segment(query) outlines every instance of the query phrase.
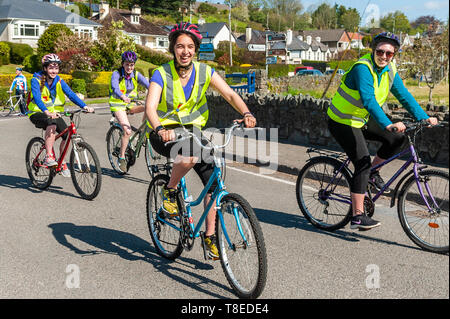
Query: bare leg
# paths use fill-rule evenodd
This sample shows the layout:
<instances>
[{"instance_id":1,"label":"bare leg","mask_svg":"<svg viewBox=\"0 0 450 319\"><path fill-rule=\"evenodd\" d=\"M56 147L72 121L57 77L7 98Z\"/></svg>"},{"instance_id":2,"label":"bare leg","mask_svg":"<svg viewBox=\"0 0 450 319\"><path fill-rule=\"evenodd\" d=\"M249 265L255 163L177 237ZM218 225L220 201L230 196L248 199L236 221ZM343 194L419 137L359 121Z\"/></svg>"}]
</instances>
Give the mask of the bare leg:
<instances>
[{"instance_id":1,"label":"bare leg","mask_svg":"<svg viewBox=\"0 0 450 319\"><path fill-rule=\"evenodd\" d=\"M208 236L214 235L215 231L216 215L215 205L213 204L206 218L206 229L205 236L210 237ZM211 194L207 194L204 200L204 208L206 209L208 204L211 200Z\"/></svg>"},{"instance_id":2,"label":"bare leg","mask_svg":"<svg viewBox=\"0 0 450 319\"><path fill-rule=\"evenodd\" d=\"M117 119L123 130L123 135L121 141L121 147L119 157L123 158L125 157L125 153L128 145L129 140L132 134L132 130L127 116L126 111L115 111L115 116Z\"/></svg>"},{"instance_id":3,"label":"bare leg","mask_svg":"<svg viewBox=\"0 0 450 319\"><path fill-rule=\"evenodd\" d=\"M55 141L56 133L56 125L50 125L48 126L47 126L45 134L45 146L47 154L48 155L53 155L54 157L53 150L53 146Z\"/></svg>"},{"instance_id":4,"label":"bare leg","mask_svg":"<svg viewBox=\"0 0 450 319\"><path fill-rule=\"evenodd\" d=\"M359 215L363 213L364 211L364 202L365 194L363 194L351 193L352 206L353 216Z\"/></svg>"},{"instance_id":5,"label":"bare leg","mask_svg":"<svg viewBox=\"0 0 450 319\"><path fill-rule=\"evenodd\" d=\"M174 162L171 175L170 180L167 186L169 188L176 188L182 177L186 175L187 174L189 170L193 168L198 159L197 157L184 157L178 154Z\"/></svg>"}]
</instances>

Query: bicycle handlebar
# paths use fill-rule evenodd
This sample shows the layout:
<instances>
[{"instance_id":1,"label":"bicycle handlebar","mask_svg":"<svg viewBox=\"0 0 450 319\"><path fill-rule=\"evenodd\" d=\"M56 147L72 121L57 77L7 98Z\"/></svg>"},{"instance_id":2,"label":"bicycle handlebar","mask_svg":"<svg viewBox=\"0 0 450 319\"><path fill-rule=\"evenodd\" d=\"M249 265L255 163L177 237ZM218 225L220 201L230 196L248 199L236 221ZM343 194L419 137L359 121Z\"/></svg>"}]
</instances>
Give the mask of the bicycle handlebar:
<instances>
[{"instance_id":1,"label":"bicycle handlebar","mask_svg":"<svg viewBox=\"0 0 450 319\"><path fill-rule=\"evenodd\" d=\"M188 131L184 128L184 132L178 135L175 140L166 142L165 146L176 143L184 141L192 137L196 144L202 148L206 150L214 150L226 147L231 140L232 133L239 128L243 131L246 130L258 130L262 129L257 127L253 128L244 128L244 122L239 123L235 120L232 125L228 128L229 130L226 136L226 140L224 144L220 145L214 145L210 140L211 146L207 146L203 145L198 137L193 133Z\"/></svg>"},{"instance_id":2,"label":"bicycle handlebar","mask_svg":"<svg viewBox=\"0 0 450 319\"><path fill-rule=\"evenodd\" d=\"M406 133L417 130L421 130L422 128L429 127L442 127L443 125L442 123L436 124L438 125L433 125L429 124L426 120L420 120L422 121L414 122L404 122L402 123L406 126L406 130L403 132ZM395 126L392 130L393 132L397 132L398 130Z\"/></svg>"}]
</instances>

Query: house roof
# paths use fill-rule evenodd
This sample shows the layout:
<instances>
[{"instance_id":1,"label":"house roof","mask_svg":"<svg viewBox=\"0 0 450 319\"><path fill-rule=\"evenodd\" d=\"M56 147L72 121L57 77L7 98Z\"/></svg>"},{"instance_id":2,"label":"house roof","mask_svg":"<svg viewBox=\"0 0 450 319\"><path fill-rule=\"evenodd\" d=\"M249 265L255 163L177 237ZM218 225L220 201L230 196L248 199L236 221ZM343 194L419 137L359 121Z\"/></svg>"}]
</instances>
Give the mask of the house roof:
<instances>
[{"instance_id":1,"label":"house roof","mask_svg":"<svg viewBox=\"0 0 450 319\"><path fill-rule=\"evenodd\" d=\"M198 24L200 33L206 37L214 38L220 31L224 26L228 29L228 25L224 22L220 22L216 23L206 23L199 25Z\"/></svg>"},{"instance_id":2,"label":"house roof","mask_svg":"<svg viewBox=\"0 0 450 319\"><path fill-rule=\"evenodd\" d=\"M122 9L109 8L109 13L105 18L101 20L99 19L100 15L96 15L90 18L92 20L100 23L104 26L108 26L114 21L122 21L123 25L122 29L128 33L136 34L155 35L161 35L166 36L170 33L167 30L152 23L140 17L138 24L131 22L131 11Z\"/></svg>"},{"instance_id":3,"label":"house roof","mask_svg":"<svg viewBox=\"0 0 450 319\"><path fill-rule=\"evenodd\" d=\"M346 36L346 32L345 29L330 29L328 30L315 30L301 31L300 34L301 34L305 37L309 35L310 36L314 39L317 37L321 37L321 42L338 42L345 33Z\"/></svg>"},{"instance_id":4,"label":"house roof","mask_svg":"<svg viewBox=\"0 0 450 319\"><path fill-rule=\"evenodd\" d=\"M77 24L85 25L100 26L100 25L93 21L91 21L76 14L77 20L73 19L73 13L66 11L63 9L50 3L33 0L0 0L0 20L19 19L48 21L65 24L77 21Z\"/></svg>"},{"instance_id":5,"label":"house roof","mask_svg":"<svg viewBox=\"0 0 450 319\"><path fill-rule=\"evenodd\" d=\"M276 33L272 31L263 31L251 29L251 38L248 44L263 44L265 45L266 40L266 36L267 34L271 35ZM245 33L238 37L239 40L246 42L246 35Z\"/></svg>"}]
</instances>

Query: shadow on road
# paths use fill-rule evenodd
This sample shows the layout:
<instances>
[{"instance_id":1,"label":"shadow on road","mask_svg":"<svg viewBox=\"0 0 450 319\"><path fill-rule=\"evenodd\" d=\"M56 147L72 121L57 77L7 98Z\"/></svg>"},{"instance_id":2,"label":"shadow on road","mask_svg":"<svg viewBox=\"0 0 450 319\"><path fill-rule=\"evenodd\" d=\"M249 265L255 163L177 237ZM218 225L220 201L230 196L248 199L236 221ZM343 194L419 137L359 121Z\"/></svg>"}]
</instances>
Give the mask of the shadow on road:
<instances>
[{"instance_id":1,"label":"shadow on road","mask_svg":"<svg viewBox=\"0 0 450 319\"><path fill-rule=\"evenodd\" d=\"M302 230L318 233L339 239L351 242L357 242L361 240L369 240L380 243L414 249L421 250L419 247L412 245L407 245L385 239L378 238L366 235L366 232L341 229L332 232L319 229L310 224L303 216L300 216L301 213L295 214L288 214L288 213L258 208L253 208L260 222L266 223L287 228L296 228ZM400 228L399 231L403 231Z\"/></svg>"},{"instance_id":2,"label":"shadow on road","mask_svg":"<svg viewBox=\"0 0 450 319\"><path fill-rule=\"evenodd\" d=\"M54 223L48 225L57 241L77 254L84 256L103 254L113 254L130 261L143 260L153 265L156 269L174 280L200 292L207 294L215 298L225 298L224 296L206 289L209 284L229 292L233 292L229 287L196 273L196 269L205 270L212 270L214 267L208 263L203 263L192 258L180 257L175 261L168 260L159 256L153 246L139 237L127 232L94 226L79 226L72 223ZM88 250L80 249L68 241L69 237L76 239L96 248L93 250ZM183 268L190 268L192 271L187 270Z\"/></svg>"},{"instance_id":3,"label":"shadow on road","mask_svg":"<svg viewBox=\"0 0 450 319\"><path fill-rule=\"evenodd\" d=\"M148 179L143 179L131 176L130 173L123 175L118 174L117 172L110 168L106 168L102 167L101 172L102 170L102 175L112 177L110 178L119 179L123 179L134 182L145 184L149 184L151 179L151 178L148 174ZM130 171L133 169L131 166Z\"/></svg>"},{"instance_id":4,"label":"shadow on road","mask_svg":"<svg viewBox=\"0 0 450 319\"><path fill-rule=\"evenodd\" d=\"M76 198L82 198L74 194L62 190L63 188L58 186L54 186L50 185L47 189L43 190L34 187L29 179L18 176L4 175L0 174L0 187L7 187L13 189L24 189L29 191L33 193L38 193L47 192L54 193L60 195L68 196Z\"/></svg>"}]
</instances>

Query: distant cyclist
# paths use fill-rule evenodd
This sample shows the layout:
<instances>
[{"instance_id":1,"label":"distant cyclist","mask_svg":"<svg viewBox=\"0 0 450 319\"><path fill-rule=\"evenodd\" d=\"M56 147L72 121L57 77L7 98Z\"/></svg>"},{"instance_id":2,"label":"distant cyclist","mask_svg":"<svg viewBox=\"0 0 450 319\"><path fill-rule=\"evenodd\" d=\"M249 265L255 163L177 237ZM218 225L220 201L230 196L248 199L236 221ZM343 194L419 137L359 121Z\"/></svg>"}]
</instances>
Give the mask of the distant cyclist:
<instances>
[{"instance_id":1,"label":"distant cyclist","mask_svg":"<svg viewBox=\"0 0 450 319\"><path fill-rule=\"evenodd\" d=\"M57 166L56 157L53 151L53 147L57 133L61 133L67 126L65 122L58 112L64 112L65 95L74 103L88 112L94 112L93 108L88 106L76 95L59 75L59 66L61 62L60 58L55 54L47 54L42 59L42 70L34 74L31 83L31 99L28 108L28 115L31 122L38 128L45 129L45 143L46 155L43 164L47 166ZM65 162L62 166L62 175L65 177L70 177L70 172ZM65 133L60 144L60 154L62 154L67 136Z\"/></svg>"},{"instance_id":2,"label":"distant cyclist","mask_svg":"<svg viewBox=\"0 0 450 319\"><path fill-rule=\"evenodd\" d=\"M144 111L144 106L137 106L133 103L131 103L138 95L138 84L140 84L148 89L149 87L149 82L144 76L135 70L135 64L138 58L135 52L131 51L125 51L122 55L122 67L112 73L110 84L110 94L109 103L111 112L113 112L123 130L123 134L121 142L121 147L118 162L119 168L123 173L127 172L127 163L125 158L125 154L132 131L130 123L127 115L127 111L132 114L136 113L140 113Z\"/></svg>"},{"instance_id":3,"label":"distant cyclist","mask_svg":"<svg viewBox=\"0 0 450 319\"><path fill-rule=\"evenodd\" d=\"M392 123L383 111L382 107L390 91L417 121L424 120L433 125L437 125L437 119L427 115L405 87L397 71L393 58L400 47L400 40L393 34L386 31L375 36L371 44L372 53L362 57L343 75L340 86L332 101L327 113L329 117L328 125L330 132L349 157L355 168L351 186L351 192L353 216L351 222L351 228L364 230L379 226L379 222L366 215L364 211L364 199L367 186L369 182L380 190L385 184L378 171L370 174L371 167L377 165L401 151L405 141L405 137L402 133L406 128L402 122ZM372 162L365 139L378 141L382 144Z\"/></svg>"},{"instance_id":4,"label":"distant cyclist","mask_svg":"<svg viewBox=\"0 0 450 319\"><path fill-rule=\"evenodd\" d=\"M13 92L13 91L15 87L15 95L22 96L22 101L19 105L21 111L20 115L26 115L27 111L25 99L25 95L27 94L27 81L26 77L22 74L22 70L23 71L21 67L17 67L16 70L16 76L13 81L9 90L9 92Z\"/></svg>"},{"instance_id":5,"label":"distant cyclist","mask_svg":"<svg viewBox=\"0 0 450 319\"><path fill-rule=\"evenodd\" d=\"M198 51L202 37L195 24L181 23L173 27L169 35L169 50L175 58L171 61L157 68L153 74L146 102L146 112L149 126L154 129L150 135L150 140L154 149L163 156L170 157L173 144L165 146L165 142L176 139L174 130L182 125L197 134L207 122L209 114L205 93L209 86L217 90L234 109L241 115L246 126L250 128L256 126L256 119L249 111L246 105L238 94L230 88L224 80L208 65L194 61L194 57ZM199 160L201 151L190 140L183 143L176 156L169 184L163 189L164 197L163 207L170 215L175 216L179 213L176 201L177 184L193 167L205 186L213 172L214 167L213 163ZM216 214L213 206L206 218L205 242L209 251L209 257L218 258L215 234L215 220ZM214 189L214 184L209 190L205 202L205 208L211 197L211 193Z\"/></svg>"}]
</instances>

